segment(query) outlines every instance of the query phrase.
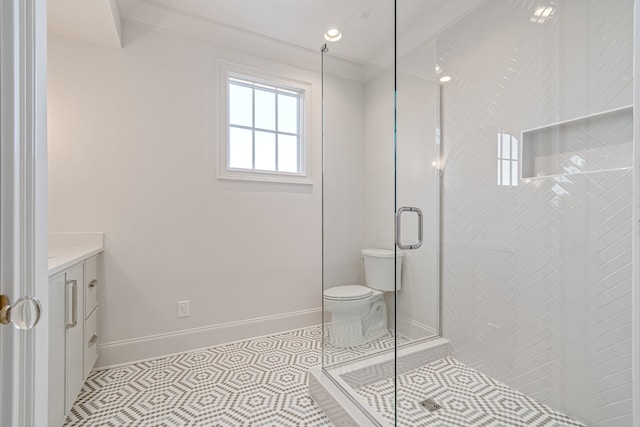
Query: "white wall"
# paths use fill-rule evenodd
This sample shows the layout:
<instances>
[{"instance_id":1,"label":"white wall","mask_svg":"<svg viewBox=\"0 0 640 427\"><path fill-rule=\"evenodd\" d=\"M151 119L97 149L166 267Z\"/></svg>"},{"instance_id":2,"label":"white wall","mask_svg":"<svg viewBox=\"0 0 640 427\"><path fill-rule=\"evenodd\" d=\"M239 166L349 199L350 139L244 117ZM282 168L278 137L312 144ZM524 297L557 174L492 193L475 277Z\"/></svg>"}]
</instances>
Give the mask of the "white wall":
<instances>
[{"instance_id":1,"label":"white wall","mask_svg":"<svg viewBox=\"0 0 640 427\"><path fill-rule=\"evenodd\" d=\"M363 218L364 232L364 246L368 248L376 248L391 249L395 248L394 223L395 219L394 158L393 133L394 128L393 95L393 71L389 69L377 69L377 76L366 80L364 93L365 117L364 172L364 207L365 214ZM395 302L393 293L386 293L385 298L387 306L388 328L395 328Z\"/></svg>"},{"instance_id":2,"label":"white wall","mask_svg":"<svg viewBox=\"0 0 640 427\"><path fill-rule=\"evenodd\" d=\"M319 73L302 70L127 21L123 27L123 50L111 49L51 35L49 45L49 133L50 231L104 231L106 247L102 274L100 334L103 345L100 364L112 364L244 338L319 322L321 301L321 101ZM224 181L215 178L216 144L218 137L218 58L311 83L311 186ZM336 117L357 118L360 105L339 104ZM176 301L191 300L191 317L178 319Z\"/></svg>"},{"instance_id":3,"label":"white wall","mask_svg":"<svg viewBox=\"0 0 640 427\"><path fill-rule=\"evenodd\" d=\"M607 150L611 140L606 133L629 132L632 123L619 126L603 124L588 137L562 142L556 161L563 174L522 181L514 188L497 186L497 132L508 132L520 138L520 131L632 104L633 1L627 0L603 4L598 1L560 1L552 18L544 24L530 22L534 11L519 2L492 0L442 34L437 42L438 64L454 79L444 86L444 129L443 260L444 336L451 340L454 357L590 425L612 426L631 425L631 276L632 268L631 239L632 188L631 137L616 149Z\"/></svg>"},{"instance_id":4,"label":"white wall","mask_svg":"<svg viewBox=\"0 0 640 427\"><path fill-rule=\"evenodd\" d=\"M364 163L363 159L364 125L363 83L357 80L347 80L332 76L336 59L325 54L324 105L324 188L323 215L324 237L323 245L324 271L324 288L348 284L364 284L364 275L360 252L363 247L364 231L362 224L364 213Z\"/></svg>"},{"instance_id":5,"label":"white wall","mask_svg":"<svg viewBox=\"0 0 640 427\"><path fill-rule=\"evenodd\" d=\"M393 70L381 70L377 76L365 82L364 102L365 108L365 138L364 153L365 189L365 214L364 218L365 242L366 247L393 249L395 245L394 224L395 219L394 206L394 137Z\"/></svg>"}]
</instances>

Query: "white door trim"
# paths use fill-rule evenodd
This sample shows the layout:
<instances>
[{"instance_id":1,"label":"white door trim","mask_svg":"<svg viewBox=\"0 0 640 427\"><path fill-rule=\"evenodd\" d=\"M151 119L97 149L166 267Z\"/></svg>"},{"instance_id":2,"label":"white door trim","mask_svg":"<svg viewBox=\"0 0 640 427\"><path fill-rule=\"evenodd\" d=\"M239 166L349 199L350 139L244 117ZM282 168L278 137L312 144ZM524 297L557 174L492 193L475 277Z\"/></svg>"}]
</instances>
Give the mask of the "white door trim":
<instances>
[{"instance_id":1,"label":"white door trim","mask_svg":"<svg viewBox=\"0 0 640 427\"><path fill-rule=\"evenodd\" d=\"M3 345L10 345L13 357L8 361L12 366L11 371L3 370L2 382L11 384L2 396L3 400L11 402L11 414L3 413L3 422L26 427L47 425L48 375L48 333L47 212L46 80L46 57L47 29L46 0L2 0L0 4L2 19L0 59L0 83L2 87L0 114L0 130L2 137L2 186L3 212L10 225L3 229L3 285L12 300L27 295L37 296L44 308L40 323L31 331L11 331L9 326L3 326Z\"/></svg>"}]
</instances>

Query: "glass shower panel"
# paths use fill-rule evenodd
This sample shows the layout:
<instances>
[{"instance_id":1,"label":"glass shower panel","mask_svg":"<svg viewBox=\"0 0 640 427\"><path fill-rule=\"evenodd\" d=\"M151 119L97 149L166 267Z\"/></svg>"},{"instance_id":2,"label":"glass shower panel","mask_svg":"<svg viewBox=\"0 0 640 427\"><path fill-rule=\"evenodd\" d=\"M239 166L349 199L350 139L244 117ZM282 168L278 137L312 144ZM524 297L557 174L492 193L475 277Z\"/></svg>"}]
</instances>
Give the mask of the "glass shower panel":
<instances>
[{"instance_id":1,"label":"glass shower panel","mask_svg":"<svg viewBox=\"0 0 640 427\"><path fill-rule=\"evenodd\" d=\"M632 122L633 0L537 0L470 0L450 2L416 0L364 1L342 27L343 39L323 55L324 148L323 217L323 370L372 425L511 425L542 426L631 425L632 162ZM386 314L385 332L366 342L359 341L371 319L373 304L354 304L367 299L363 249L383 249L377 255L392 254L401 274L394 291L383 292L380 299ZM420 234L419 210L422 214L422 240Z\"/></svg>"},{"instance_id":2,"label":"glass shower panel","mask_svg":"<svg viewBox=\"0 0 640 427\"><path fill-rule=\"evenodd\" d=\"M366 1L341 29L345 35L340 43L329 44L322 55L323 67L323 369L373 419L382 424L395 421L396 390L393 378L396 370L412 370L420 359L409 356L396 364L395 350L438 336L440 330L439 299L439 135L440 87L421 74L411 59L400 73L395 68L393 2ZM400 206L411 207L401 217L401 227L396 230L396 221ZM379 277L371 276L371 264L385 272ZM412 249L397 249L397 236ZM356 75L348 75L354 60L358 61ZM421 247L414 247L422 228Z\"/></svg>"},{"instance_id":3,"label":"glass shower panel","mask_svg":"<svg viewBox=\"0 0 640 427\"><path fill-rule=\"evenodd\" d=\"M588 425L631 425L631 249L633 1L563 0L559 1L487 0L439 32L432 42L435 61L428 73L443 83L443 178L442 221L443 333L451 343L453 361L481 373L474 378L488 376L524 394L512 394L513 415L524 421L534 400L548 405L544 417L556 410ZM487 392L486 406L500 403ZM445 407L451 405L444 393L438 402ZM564 419L555 425L578 425Z\"/></svg>"},{"instance_id":4,"label":"glass shower panel","mask_svg":"<svg viewBox=\"0 0 640 427\"><path fill-rule=\"evenodd\" d=\"M392 352L395 344L393 332L394 318L394 215L393 74L391 49L387 68L370 64L355 65L347 55L349 46L334 49L330 44L322 55L323 65L323 368L329 369L365 359L382 352ZM388 262L392 270L387 281L378 282L365 279L365 254L374 254L377 261ZM356 31L350 34L351 43L357 45L353 38L367 36ZM349 25L343 25L342 30L346 32ZM365 79L365 73L372 76Z\"/></svg>"},{"instance_id":5,"label":"glass shower panel","mask_svg":"<svg viewBox=\"0 0 640 427\"><path fill-rule=\"evenodd\" d=\"M322 359L323 371L375 425L377 416L368 399L358 391L376 381L393 380L395 337L395 214L394 95L393 2L371 0L362 2L349 20L339 26L344 36L338 43L329 43L322 55L323 67L323 351ZM379 274L371 275L371 265ZM391 403L395 389L391 385Z\"/></svg>"}]
</instances>

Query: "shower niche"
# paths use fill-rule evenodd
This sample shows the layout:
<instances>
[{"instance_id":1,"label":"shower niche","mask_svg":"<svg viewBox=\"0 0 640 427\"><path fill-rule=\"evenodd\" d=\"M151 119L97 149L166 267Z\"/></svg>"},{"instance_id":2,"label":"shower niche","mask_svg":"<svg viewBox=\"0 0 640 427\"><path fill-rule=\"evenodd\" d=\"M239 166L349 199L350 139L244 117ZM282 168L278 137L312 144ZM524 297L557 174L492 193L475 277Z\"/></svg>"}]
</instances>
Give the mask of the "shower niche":
<instances>
[{"instance_id":1,"label":"shower niche","mask_svg":"<svg viewBox=\"0 0 640 427\"><path fill-rule=\"evenodd\" d=\"M633 131L633 106L623 107L528 130L522 131L522 178L525 179L623 169L632 167Z\"/></svg>"}]
</instances>

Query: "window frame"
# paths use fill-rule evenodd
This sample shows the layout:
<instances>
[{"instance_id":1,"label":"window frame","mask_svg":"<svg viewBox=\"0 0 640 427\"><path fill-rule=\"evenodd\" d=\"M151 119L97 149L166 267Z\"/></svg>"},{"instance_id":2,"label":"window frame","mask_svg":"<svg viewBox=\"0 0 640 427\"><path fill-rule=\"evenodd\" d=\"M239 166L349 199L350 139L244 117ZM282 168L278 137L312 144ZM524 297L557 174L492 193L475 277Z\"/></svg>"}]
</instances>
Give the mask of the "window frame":
<instances>
[{"instance_id":1,"label":"window frame","mask_svg":"<svg viewBox=\"0 0 640 427\"><path fill-rule=\"evenodd\" d=\"M218 178L223 179L296 184L312 184L310 177L310 123L311 83L304 82L285 76L278 76L252 68L230 63L225 61L219 61L220 90L219 105L219 122L220 136L218 140ZM298 155L299 173L235 168L229 166L230 158L229 141L231 124L229 122L230 109L229 86L229 79L236 79L298 93L300 97L298 117L299 130ZM257 130L254 120L252 130ZM255 168L255 159L253 164Z\"/></svg>"}]
</instances>

